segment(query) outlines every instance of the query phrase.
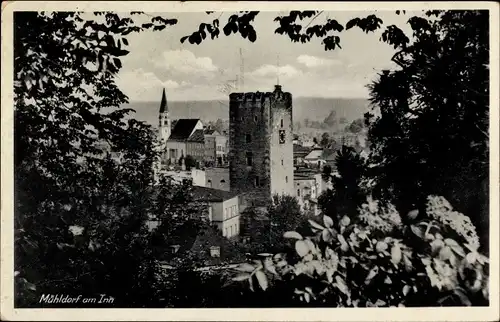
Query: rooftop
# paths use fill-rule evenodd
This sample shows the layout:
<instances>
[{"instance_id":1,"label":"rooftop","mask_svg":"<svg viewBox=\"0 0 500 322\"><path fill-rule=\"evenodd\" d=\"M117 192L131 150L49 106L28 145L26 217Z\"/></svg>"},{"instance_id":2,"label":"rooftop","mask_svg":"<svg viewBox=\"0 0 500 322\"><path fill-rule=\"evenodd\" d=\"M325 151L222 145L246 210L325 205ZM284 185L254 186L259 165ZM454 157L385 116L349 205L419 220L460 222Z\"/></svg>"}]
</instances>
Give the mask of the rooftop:
<instances>
[{"instance_id":1,"label":"rooftop","mask_svg":"<svg viewBox=\"0 0 500 322\"><path fill-rule=\"evenodd\" d=\"M236 193L212 188L196 186L193 186L193 196L195 200L209 202L220 202L231 199L237 196Z\"/></svg>"},{"instance_id":2,"label":"rooftop","mask_svg":"<svg viewBox=\"0 0 500 322\"><path fill-rule=\"evenodd\" d=\"M199 129L197 130L195 130L191 136L187 139L190 142L196 142L203 143L204 141L204 131Z\"/></svg>"},{"instance_id":3,"label":"rooftop","mask_svg":"<svg viewBox=\"0 0 500 322\"><path fill-rule=\"evenodd\" d=\"M178 119L173 127L169 140L173 140L184 141L188 139L193 131L200 120L201 119Z\"/></svg>"},{"instance_id":4,"label":"rooftop","mask_svg":"<svg viewBox=\"0 0 500 322\"><path fill-rule=\"evenodd\" d=\"M217 229L212 227L207 224L191 222L188 222L176 230L172 237L172 245L178 245L180 249L174 254L165 256L169 263L176 265L174 258L181 258L185 257L187 253L196 254L198 259L202 260L204 265L218 265L224 262L236 262L244 260L243 252L233 243L221 235ZM210 247L220 247L220 257L213 258L210 254Z\"/></svg>"}]
</instances>

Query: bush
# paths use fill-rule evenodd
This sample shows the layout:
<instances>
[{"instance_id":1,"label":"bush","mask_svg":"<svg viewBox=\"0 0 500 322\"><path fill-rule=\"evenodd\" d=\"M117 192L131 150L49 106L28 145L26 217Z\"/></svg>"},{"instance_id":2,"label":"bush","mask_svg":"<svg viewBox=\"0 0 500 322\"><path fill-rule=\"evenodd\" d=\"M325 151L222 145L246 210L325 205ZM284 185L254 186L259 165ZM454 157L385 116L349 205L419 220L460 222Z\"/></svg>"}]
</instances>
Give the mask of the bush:
<instances>
[{"instance_id":1,"label":"bush","mask_svg":"<svg viewBox=\"0 0 500 322\"><path fill-rule=\"evenodd\" d=\"M284 237L294 243L295 252L290 254L260 254L261 258L237 267L238 274L233 280L248 283L253 290L258 283L260 291L275 292L272 288L280 287L289 293L281 293L289 303L315 306L352 307L442 306L455 306L488 305L488 258L478 253L479 243L475 229L468 217L454 211L449 203L442 197L429 196L427 200L427 213L419 215L415 210L408 215L413 218L414 224L406 226L402 224L401 217L392 205L381 206L369 197L359 210L359 216L352 220L346 215L336 224L329 216L323 216L323 225L310 220L311 232L308 237L292 231L284 233Z\"/></svg>"}]
</instances>

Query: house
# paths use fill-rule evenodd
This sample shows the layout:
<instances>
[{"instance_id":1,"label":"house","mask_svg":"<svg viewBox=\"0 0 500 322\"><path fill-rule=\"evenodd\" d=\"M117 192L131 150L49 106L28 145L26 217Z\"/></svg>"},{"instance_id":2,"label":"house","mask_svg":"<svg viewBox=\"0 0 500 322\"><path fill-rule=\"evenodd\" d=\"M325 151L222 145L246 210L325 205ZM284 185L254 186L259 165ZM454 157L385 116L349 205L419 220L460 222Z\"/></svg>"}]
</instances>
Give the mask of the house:
<instances>
[{"instance_id":1,"label":"house","mask_svg":"<svg viewBox=\"0 0 500 322\"><path fill-rule=\"evenodd\" d=\"M228 140L227 133L220 133L213 129L205 129L204 133L205 141L205 161L212 166L223 166L227 164Z\"/></svg>"},{"instance_id":2,"label":"house","mask_svg":"<svg viewBox=\"0 0 500 322\"><path fill-rule=\"evenodd\" d=\"M200 119L180 119L175 122L175 124L168 139L166 142L166 147L168 159L172 162L178 162L181 158L188 155L188 140L196 133L195 138L191 138L195 141L189 143L200 144L199 139L200 132L195 132L198 130L203 130L203 125ZM197 150L197 147L190 144L190 150ZM192 148L196 147L195 149Z\"/></svg>"},{"instance_id":3,"label":"house","mask_svg":"<svg viewBox=\"0 0 500 322\"><path fill-rule=\"evenodd\" d=\"M302 142L301 141L298 134L294 134L293 137L293 144L296 145L301 145Z\"/></svg>"},{"instance_id":4,"label":"house","mask_svg":"<svg viewBox=\"0 0 500 322\"><path fill-rule=\"evenodd\" d=\"M212 188L225 191L230 191L230 176L228 167L212 167L205 169L205 176L206 182L205 187Z\"/></svg>"},{"instance_id":5,"label":"house","mask_svg":"<svg viewBox=\"0 0 500 322\"><path fill-rule=\"evenodd\" d=\"M204 153L205 157L204 159L207 164L215 165L216 157L216 141L215 137L220 134L214 129L209 128L205 130L204 135L204 141L205 149Z\"/></svg>"},{"instance_id":6,"label":"house","mask_svg":"<svg viewBox=\"0 0 500 322\"><path fill-rule=\"evenodd\" d=\"M197 264L207 267L211 267L231 263L238 263L245 260L244 252L235 244L221 235L220 231L208 224L195 222L187 222L176 230L171 237L171 241L169 245L159 245L155 247L164 268L174 268L180 264L184 259L194 257Z\"/></svg>"},{"instance_id":7,"label":"house","mask_svg":"<svg viewBox=\"0 0 500 322\"><path fill-rule=\"evenodd\" d=\"M336 162L335 162L337 154L337 151L333 149L324 149L322 154L321 157L321 158L324 162L324 164L329 165L334 171L336 168Z\"/></svg>"},{"instance_id":8,"label":"house","mask_svg":"<svg viewBox=\"0 0 500 322\"><path fill-rule=\"evenodd\" d=\"M294 164L295 166L300 165L302 165L304 162L304 158L310 153L312 149L307 147L304 147L298 144L294 144L293 147L293 152Z\"/></svg>"},{"instance_id":9,"label":"house","mask_svg":"<svg viewBox=\"0 0 500 322\"><path fill-rule=\"evenodd\" d=\"M240 219L239 198L236 194L226 191L205 187L193 186L193 197L195 201L207 203L209 220L222 232L222 237L231 238L238 236L240 232Z\"/></svg>"},{"instance_id":10,"label":"house","mask_svg":"<svg viewBox=\"0 0 500 322\"><path fill-rule=\"evenodd\" d=\"M324 160L322 159L323 153L323 149L321 148L313 148L304 158L304 163L309 165L312 166L320 168L324 165Z\"/></svg>"},{"instance_id":11,"label":"house","mask_svg":"<svg viewBox=\"0 0 500 322\"><path fill-rule=\"evenodd\" d=\"M189 155L193 157L196 161L201 163L204 159L205 155L205 146L203 129L196 129L192 134L186 141L186 155Z\"/></svg>"},{"instance_id":12,"label":"house","mask_svg":"<svg viewBox=\"0 0 500 322\"><path fill-rule=\"evenodd\" d=\"M317 207L318 198L322 192L323 183L321 174L311 169L305 168L301 168L294 171L294 182L295 196L300 206L303 211L309 211L316 216L319 212L318 205Z\"/></svg>"},{"instance_id":13,"label":"house","mask_svg":"<svg viewBox=\"0 0 500 322\"><path fill-rule=\"evenodd\" d=\"M224 135L220 134L215 136L216 154L216 166L222 166L227 164L228 162L227 156L228 154L228 139L227 135Z\"/></svg>"}]
</instances>

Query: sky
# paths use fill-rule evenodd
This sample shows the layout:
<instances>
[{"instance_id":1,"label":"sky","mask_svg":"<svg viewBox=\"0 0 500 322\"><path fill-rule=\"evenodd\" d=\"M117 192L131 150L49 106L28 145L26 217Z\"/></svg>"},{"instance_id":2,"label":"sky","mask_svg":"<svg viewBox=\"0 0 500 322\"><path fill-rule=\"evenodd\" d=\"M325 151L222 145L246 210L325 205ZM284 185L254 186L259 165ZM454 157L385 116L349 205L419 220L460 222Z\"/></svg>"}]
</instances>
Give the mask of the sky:
<instances>
[{"instance_id":1,"label":"sky","mask_svg":"<svg viewBox=\"0 0 500 322\"><path fill-rule=\"evenodd\" d=\"M165 17L178 19L178 23L159 32L147 31L139 34L134 33L127 36L130 53L122 59L123 67L118 76L117 83L131 101L155 101L161 98L162 88L166 89L168 99L174 101L227 99L228 95L222 88L223 84L227 84L239 77L243 66L243 85L232 82L237 88L233 91L272 91L278 80L284 91L290 92L296 97L355 98L365 98L369 95L365 86L377 77L377 73L384 69L394 67L390 60L394 52L393 48L379 40L382 31L366 34L357 28L340 33L342 50L325 51L320 39L315 38L309 43L292 43L286 36L273 33L279 23L273 21L275 17L286 12L260 12L253 24L257 34L257 39L254 44L238 35L225 36L221 30L221 35L214 40L208 39L199 45L179 42L181 37L189 35L196 30L201 22L210 22L220 16L221 28L232 13L228 12L207 14L203 12L193 13L154 13ZM405 31L409 28L406 23L409 13L404 16L398 16L392 11L367 12L337 11L324 11L313 23L318 24L329 19L337 19L342 25L354 17L364 17L375 12L383 21L385 26L395 24Z\"/></svg>"}]
</instances>

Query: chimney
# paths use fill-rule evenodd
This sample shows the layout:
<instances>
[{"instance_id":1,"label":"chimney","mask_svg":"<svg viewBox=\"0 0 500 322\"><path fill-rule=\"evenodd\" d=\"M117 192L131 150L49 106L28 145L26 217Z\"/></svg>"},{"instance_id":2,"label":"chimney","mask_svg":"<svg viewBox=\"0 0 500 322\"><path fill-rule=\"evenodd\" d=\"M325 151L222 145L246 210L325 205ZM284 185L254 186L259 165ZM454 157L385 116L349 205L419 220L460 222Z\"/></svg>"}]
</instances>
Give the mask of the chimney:
<instances>
[{"instance_id":1,"label":"chimney","mask_svg":"<svg viewBox=\"0 0 500 322\"><path fill-rule=\"evenodd\" d=\"M281 92L282 90L282 86L280 85L275 85L275 92Z\"/></svg>"}]
</instances>

